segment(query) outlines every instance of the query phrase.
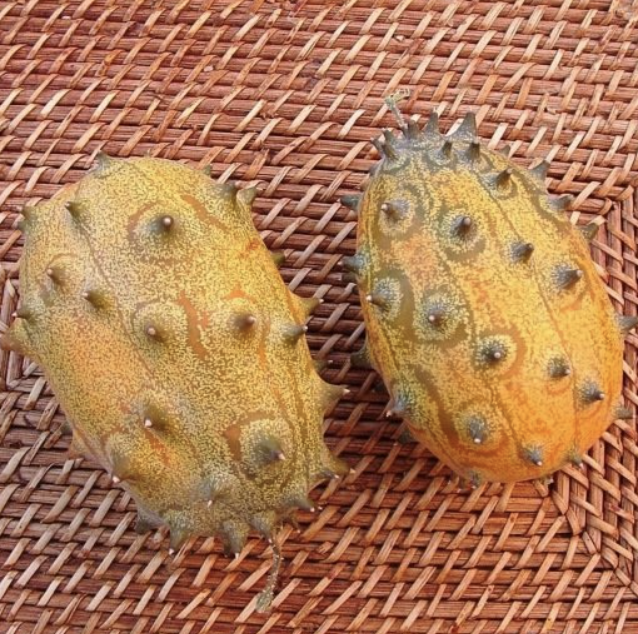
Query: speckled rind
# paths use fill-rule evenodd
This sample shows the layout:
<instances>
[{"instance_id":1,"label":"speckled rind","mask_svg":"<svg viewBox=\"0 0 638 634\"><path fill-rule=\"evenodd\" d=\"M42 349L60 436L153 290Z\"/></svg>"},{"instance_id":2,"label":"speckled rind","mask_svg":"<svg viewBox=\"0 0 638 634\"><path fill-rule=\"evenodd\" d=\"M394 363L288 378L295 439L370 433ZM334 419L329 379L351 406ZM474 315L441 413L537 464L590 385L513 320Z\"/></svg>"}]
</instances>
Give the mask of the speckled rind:
<instances>
[{"instance_id":1,"label":"speckled rind","mask_svg":"<svg viewBox=\"0 0 638 634\"><path fill-rule=\"evenodd\" d=\"M470 481L516 481L542 477L581 457L613 420L621 395L623 337L604 287L593 266L586 239L593 232L576 230L562 210L568 201L549 197L540 174L526 170L476 142L473 117L469 115L455 133L440 135L435 115L421 131L412 122L398 138L386 131L384 144L377 144L384 157L374 169L359 204L358 251L351 260L361 264L356 271L370 353L392 396L392 403L400 403L411 432L452 469Z\"/></svg>"},{"instance_id":2,"label":"speckled rind","mask_svg":"<svg viewBox=\"0 0 638 634\"><path fill-rule=\"evenodd\" d=\"M240 550L250 529L270 538L280 522L320 479L343 472L343 464L328 452L321 435L325 401L341 394L341 389L324 383L315 371L306 342L304 322L316 303L293 295L283 284L275 262L253 226L250 209L254 191L214 183L204 174L178 163L151 158L118 160L101 157L96 168L79 182L29 212L24 222L26 244L21 266L21 311L3 342L40 362L73 428L73 450L99 462L138 503L141 528L167 523L171 530L171 548L178 549L191 535L219 535L230 552Z\"/></svg>"}]
</instances>

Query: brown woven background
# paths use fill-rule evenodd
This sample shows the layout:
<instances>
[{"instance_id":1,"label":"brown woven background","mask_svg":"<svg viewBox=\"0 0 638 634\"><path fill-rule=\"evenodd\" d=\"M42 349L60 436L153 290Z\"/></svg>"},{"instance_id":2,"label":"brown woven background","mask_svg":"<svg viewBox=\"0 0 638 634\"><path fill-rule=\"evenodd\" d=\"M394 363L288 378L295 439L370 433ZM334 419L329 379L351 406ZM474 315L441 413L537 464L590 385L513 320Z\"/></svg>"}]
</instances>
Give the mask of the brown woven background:
<instances>
[{"instance_id":1,"label":"brown woven background","mask_svg":"<svg viewBox=\"0 0 638 634\"><path fill-rule=\"evenodd\" d=\"M360 345L363 329L355 290L341 281L337 261L354 250L355 218L337 199L356 190L376 156L367 140L392 121L382 97L405 86L412 90L405 114L425 116L436 106L446 127L470 110L477 112L481 137L494 148L509 143L520 165L548 156L554 160L547 183L553 192L575 194L582 221L600 214L607 222L592 246L618 311L637 314L638 221L635 171L638 146L638 28L629 2L551 0L542 3L427 0L322 2L81 1L30 0L0 4L0 256L2 260L0 329L7 327L18 298L17 262L23 241L15 225L21 205L51 196L60 185L80 178L99 148L119 157L149 154L212 166L213 176L259 183L255 222L269 246L287 251L283 276L299 293L326 299L310 324L309 341L315 355L334 362L324 374L332 382L347 382L353 390L327 418L327 442L356 469L353 475L314 493L323 510L301 516L301 534L286 529L280 537L286 562L272 614L256 614L253 599L265 582L271 553L263 543L252 539L237 562L224 558L217 542L199 539L171 560L164 532L139 537L132 531L134 504L93 463L65 459L68 439L58 430L64 418L38 367L17 355L0 352L0 379L5 389L0 406L0 632L23 633L337 633L342 632L567 633L638 633L638 449L635 420L616 423L588 455L584 472L568 468L550 485L485 486L475 492L459 491L456 480L421 447L397 445L398 422L382 419L387 397L374 374L349 368L348 353ZM637 334L626 345L625 401L636 411Z\"/></svg>"}]
</instances>

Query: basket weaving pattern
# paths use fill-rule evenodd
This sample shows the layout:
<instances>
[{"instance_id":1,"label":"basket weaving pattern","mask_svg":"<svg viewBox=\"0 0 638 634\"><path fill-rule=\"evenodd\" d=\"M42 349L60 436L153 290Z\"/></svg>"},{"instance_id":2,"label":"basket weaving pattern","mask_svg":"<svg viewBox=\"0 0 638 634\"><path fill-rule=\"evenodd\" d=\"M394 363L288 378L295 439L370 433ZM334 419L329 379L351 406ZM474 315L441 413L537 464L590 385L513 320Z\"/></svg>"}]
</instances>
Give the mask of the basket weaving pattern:
<instances>
[{"instance_id":1,"label":"basket weaving pattern","mask_svg":"<svg viewBox=\"0 0 638 634\"><path fill-rule=\"evenodd\" d=\"M508 633L638 633L638 447L636 431L638 334L626 338L624 400L635 416L613 424L585 458L583 468L567 467L549 484L484 485L470 492L422 446L399 444L400 422L384 417L388 397L375 373L353 368L348 355L362 345L364 330L355 286L342 280L339 259L354 252L356 214L339 204L339 196L358 191L377 155L368 140L394 122L383 97L405 88L410 94L401 104L405 115L423 119L436 108L446 129L469 111L476 112L480 136L492 149L505 147L520 166L550 159L549 191L574 194L572 221L604 220L591 251L618 313L638 314L638 158L638 11L631 2L575 1L349 0L148 2L26 0L0 3L0 331L8 328L19 301L18 262L24 240L17 226L22 206L50 197L61 185L79 180L100 149L117 157L151 155L210 167L213 178L258 185L254 222L268 246L287 253L281 275L296 293L325 300L309 323L308 341L314 357L330 362L322 376L351 389L326 418L326 443L354 469L348 477L315 490L318 512L300 514L300 532L286 527L279 536L285 563L271 613L256 613L255 600L269 572L271 549L253 537L237 560L226 559L217 540L200 538L170 557L165 529L141 536L134 533L135 504L96 464L67 457L69 438L61 432L64 416L38 365L13 352L0 352L0 634L159 633L322 634L347 632Z\"/></svg>"}]
</instances>

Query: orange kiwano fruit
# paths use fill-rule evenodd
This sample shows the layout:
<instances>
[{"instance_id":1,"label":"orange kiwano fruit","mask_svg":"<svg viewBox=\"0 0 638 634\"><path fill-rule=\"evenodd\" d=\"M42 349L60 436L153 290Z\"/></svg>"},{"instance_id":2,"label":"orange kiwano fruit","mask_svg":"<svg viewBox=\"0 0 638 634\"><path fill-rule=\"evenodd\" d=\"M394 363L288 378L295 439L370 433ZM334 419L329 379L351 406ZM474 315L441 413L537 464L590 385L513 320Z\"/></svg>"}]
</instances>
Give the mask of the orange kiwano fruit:
<instances>
[{"instance_id":1,"label":"orange kiwano fruit","mask_svg":"<svg viewBox=\"0 0 638 634\"><path fill-rule=\"evenodd\" d=\"M319 301L299 298L285 287L274 261L252 224L251 211L254 189L238 191L232 185L217 185L203 173L174 162L152 158L116 160L101 156L97 168L75 185L65 188L50 201L24 211L25 250L20 273L21 307L3 343L41 363L73 430L72 450L101 464L137 503L139 532L163 524L169 525L171 549L177 550L193 535L218 535L229 553L239 553L251 529L271 540L279 524L301 508L313 508L307 491L320 480L345 473L344 463L332 455L322 440L323 413L344 391L323 381L315 370L304 335L306 319ZM273 575L259 603L266 608L272 595Z\"/></svg>"},{"instance_id":2,"label":"orange kiwano fruit","mask_svg":"<svg viewBox=\"0 0 638 634\"><path fill-rule=\"evenodd\" d=\"M599 226L574 227L564 213L570 198L549 196L544 185L546 163L529 172L477 142L474 117L469 115L453 134L441 135L435 113L422 130L410 120L399 138L386 129L384 142L375 142L383 158L371 174L362 196L346 196L343 203L360 211L356 254L344 260L344 266L357 280L367 332L366 344L353 361L377 368L391 395L391 411L405 419L411 433L452 469L475 485L484 480L510 482L547 476L570 461L577 463L615 418L627 414L621 406L623 334L636 325L636 318L616 316L588 252L588 243Z\"/></svg>"}]
</instances>

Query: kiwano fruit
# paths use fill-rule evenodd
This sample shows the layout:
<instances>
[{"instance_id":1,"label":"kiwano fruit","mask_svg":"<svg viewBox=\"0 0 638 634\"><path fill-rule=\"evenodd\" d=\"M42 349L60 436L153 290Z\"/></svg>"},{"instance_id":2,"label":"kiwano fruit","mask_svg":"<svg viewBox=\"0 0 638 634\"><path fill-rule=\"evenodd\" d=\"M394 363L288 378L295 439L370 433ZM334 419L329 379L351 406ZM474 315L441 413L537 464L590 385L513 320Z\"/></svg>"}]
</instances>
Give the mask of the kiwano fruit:
<instances>
[{"instance_id":1,"label":"kiwano fruit","mask_svg":"<svg viewBox=\"0 0 638 634\"><path fill-rule=\"evenodd\" d=\"M346 196L341 201L359 212L356 255L344 259L343 266L358 285L367 334L365 347L353 357L354 365L374 367L380 373L392 398L389 412L404 417L409 434L426 445L437 457L474 486L484 481L511 482L547 476L570 461L576 464L615 418L630 415L621 405L623 335L636 325L636 318L616 316L588 252L588 242L599 228L596 223L577 229L564 214L570 197L549 195L545 188L546 162L529 172L477 142L474 116L469 114L452 134L441 135L435 113L421 130L415 121L403 122L394 103L389 102L403 129L399 137L386 129L383 142L373 141L383 158L372 171L362 196Z\"/></svg>"},{"instance_id":2,"label":"kiwano fruit","mask_svg":"<svg viewBox=\"0 0 638 634\"><path fill-rule=\"evenodd\" d=\"M170 529L170 548L175 552L193 535L219 535L228 553L239 553L251 529L270 540L281 522L292 518L296 509L313 509L308 490L319 481L346 473L345 464L330 453L322 438L323 414L345 390L324 382L315 370L304 335L306 319L320 300L299 298L286 288L277 270L278 257L267 250L251 221L251 206L256 190L215 183L204 173L171 161L147 158L118 160L99 155L97 167L75 185L66 188L48 202L24 210L25 249L20 270L21 305L3 343L41 363L73 431L72 452L96 460L137 503L139 533L166 523ZM268 586L259 600L263 609L270 601L280 559L275 545L275 562Z\"/></svg>"}]
</instances>

